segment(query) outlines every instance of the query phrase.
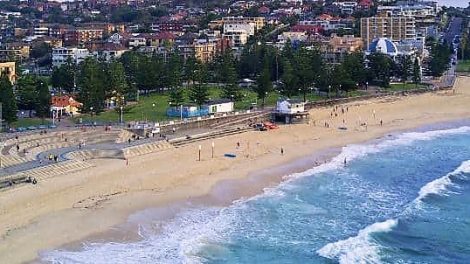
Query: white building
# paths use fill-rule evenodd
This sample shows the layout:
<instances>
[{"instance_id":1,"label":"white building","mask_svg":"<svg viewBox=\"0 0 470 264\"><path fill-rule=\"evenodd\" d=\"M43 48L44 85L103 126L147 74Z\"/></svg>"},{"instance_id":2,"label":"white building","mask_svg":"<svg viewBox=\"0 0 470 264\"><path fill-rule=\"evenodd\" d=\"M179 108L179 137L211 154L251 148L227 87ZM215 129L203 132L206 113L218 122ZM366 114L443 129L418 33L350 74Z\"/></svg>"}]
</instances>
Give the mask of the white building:
<instances>
[{"instance_id":1,"label":"white building","mask_svg":"<svg viewBox=\"0 0 470 264\"><path fill-rule=\"evenodd\" d=\"M350 14L349 15L353 13L357 6L358 5L356 1L338 1L334 2L334 5L338 6L338 7L341 11L341 13L348 14Z\"/></svg>"},{"instance_id":2,"label":"white building","mask_svg":"<svg viewBox=\"0 0 470 264\"><path fill-rule=\"evenodd\" d=\"M246 32L246 31L241 30L243 31L231 31L223 34L223 37L229 39L233 47L241 47L247 43L249 36Z\"/></svg>"},{"instance_id":3,"label":"white building","mask_svg":"<svg viewBox=\"0 0 470 264\"><path fill-rule=\"evenodd\" d=\"M226 99L220 99L222 100L217 100L211 101L207 103L203 106L203 109L207 109L209 114L222 113L234 112L234 102L230 100Z\"/></svg>"},{"instance_id":4,"label":"white building","mask_svg":"<svg viewBox=\"0 0 470 264\"><path fill-rule=\"evenodd\" d=\"M146 46L146 38L143 36L139 34L133 34L133 35L129 40L129 44L128 42L129 47L135 47Z\"/></svg>"},{"instance_id":5,"label":"white building","mask_svg":"<svg viewBox=\"0 0 470 264\"><path fill-rule=\"evenodd\" d=\"M90 56L90 52L86 49L82 48L73 48L59 47L61 48L56 48L52 49L52 63L54 67L57 67L65 63L70 59L72 63L78 64L82 62L86 57Z\"/></svg>"},{"instance_id":6,"label":"white building","mask_svg":"<svg viewBox=\"0 0 470 264\"><path fill-rule=\"evenodd\" d=\"M305 111L305 102L301 101L302 100L282 99L284 100L279 100L277 101L276 110L277 113L286 114L295 114L304 113Z\"/></svg>"},{"instance_id":7,"label":"white building","mask_svg":"<svg viewBox=\"0 0 470 264\"><path fill-rule=\"evenodd\" d=\"M45 27L38 27L34 28L34 36L42 37L45 36L49 36L49 28Z\"/></svg>"},{"instance_id":8,"label":"white building","mask_svg":"<svg viewBox=\"0 0 470 264\"><path fill-rule=\"evenodd\" d=\"M235 32L245 31L249 36L253 36L255 33L255 24L253 23L242 23L230 22L226 22L228 23L224 23L223 29L224 33Z\"/></svg>"},{"instance_id":9,"label":"white building","mask_svg":"<svg viewBox=\"0 0 470 264\"><path fill-rule=\"evenodd\" d=\"M307 40L308 39L308 35L307 32L296 32L288 31L286 32L281 33L283 34L278 35L278 41L284 43L286 43L288 40L292 42L303 42Z\"/></svg>"}]
</instances>

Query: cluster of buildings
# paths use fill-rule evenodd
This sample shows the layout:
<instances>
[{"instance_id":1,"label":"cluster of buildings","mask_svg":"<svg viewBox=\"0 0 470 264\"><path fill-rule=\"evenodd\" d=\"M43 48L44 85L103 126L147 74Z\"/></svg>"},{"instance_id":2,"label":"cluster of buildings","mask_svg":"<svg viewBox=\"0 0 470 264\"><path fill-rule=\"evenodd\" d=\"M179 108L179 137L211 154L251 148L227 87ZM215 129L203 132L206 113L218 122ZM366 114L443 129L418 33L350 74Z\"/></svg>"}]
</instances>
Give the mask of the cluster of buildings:
<instances>
[{"instance_id":1,"label":"cluster of buildings","mask_svg":"<svg viewBox=\"0 0 470 264\"><path fill-rule=\"evenodd\" d=\"M345 54L357 51L382 52L392 56L403 54L426 56L425 41L427 37L438 37L441 19L438 15L440 8L435 1L339 0L328 2L319 0L245 1L235 1L226 6L216 6L209 8L184 6L181 1L168 0L159 2L165 11L163 15L152 18L144 23L138 19L122 22L109 22L114 14L110 13L113 8L127 8L127 12L153 10L160 8L142 0L49 0L45 2L22 0L16 9L20 11L24 8L35 9L37 19L25 19L25 13L0 10L0 62L12 61L34 64L31 55L36 47L45 43L50 47L50 61L49 68L56 67L68 61L78 64L88 57L93 56L108 60L119 58L125 51L134 50L149 54L160 54L166 59L171 52L176 52L185 58L193 56L203 62L209 62L218 54L228 49L239 55L249 40L267 26L271 29L267 44L282 48L289 43L295 47L301 44L318 46L327 61L333 63L340 61ZM60 16L74 18L72 23L51 22L51 17L58 9ZM26 26L18 26L21 19L27 20ZM215 19L202 23L209 15ZM108 22L97 22L99 16Z\"/></svg>"}]
</instances>

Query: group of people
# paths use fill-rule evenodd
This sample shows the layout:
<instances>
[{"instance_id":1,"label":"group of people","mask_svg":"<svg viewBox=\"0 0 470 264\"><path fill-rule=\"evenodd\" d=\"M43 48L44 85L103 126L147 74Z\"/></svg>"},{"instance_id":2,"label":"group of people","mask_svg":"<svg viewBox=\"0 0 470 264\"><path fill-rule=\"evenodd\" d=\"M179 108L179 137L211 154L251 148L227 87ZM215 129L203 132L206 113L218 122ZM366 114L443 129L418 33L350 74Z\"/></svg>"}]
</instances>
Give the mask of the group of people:
<instances>
[{"instance_id":1,"label":"group of people","mask_svg":"<svg viewBox=\"0 0 470 264\"><path fill-rule=\"evenodd\" d=\"M48 156L48 160L51 161L58 162L58 158L60 158L56 155L50 154Z\"/></svg>"}]
</instances>

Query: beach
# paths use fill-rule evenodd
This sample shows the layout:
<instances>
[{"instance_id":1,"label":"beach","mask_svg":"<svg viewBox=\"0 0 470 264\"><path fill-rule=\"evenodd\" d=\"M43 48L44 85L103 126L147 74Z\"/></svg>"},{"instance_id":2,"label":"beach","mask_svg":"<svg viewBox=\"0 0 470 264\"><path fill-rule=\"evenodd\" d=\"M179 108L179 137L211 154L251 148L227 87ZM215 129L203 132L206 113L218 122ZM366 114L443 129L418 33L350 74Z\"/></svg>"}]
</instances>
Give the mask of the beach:
<instances>
[{"instance_id":1,"label":"beach","mask_svg":"<svg viewBox=\"0 0 470 264\"><path fill-rule=\"evenodd\" d=\"M425 125L470 118L470 77L458 77L454 92L450 90L411 96L382 98L354 102L338 106L335 117L332 106L312 110L310 124L282 126L278 129L265 132L255 131L227 137L195 143L182 147L130 159L128 165L122 160L94 160L95 166L86 170L41 181L35 186L25 186L0 193L0 263L22 263L36 260L39 252L56 248L106 232L127 221L128 216L147 208L163 207L169 204L207 195L220 181L243 179L255 174L297 161L311 155L311 160L272 173L272 178L264 177L261 183L253 185L241 185L230 198L234 200L261 192L264 187L278 184L283 175L302 171L315 166L315 162L322 163L322 159L315 160L315 153L339 148L351 144L365 142L385 136L390 133L413 129ZM231 159L222 156L226 153L232 153L238 156ZM201 161L198 161L198 150L201 144ZM210 156L213 141L215 157Z\"/></svg>"}]
</instances>

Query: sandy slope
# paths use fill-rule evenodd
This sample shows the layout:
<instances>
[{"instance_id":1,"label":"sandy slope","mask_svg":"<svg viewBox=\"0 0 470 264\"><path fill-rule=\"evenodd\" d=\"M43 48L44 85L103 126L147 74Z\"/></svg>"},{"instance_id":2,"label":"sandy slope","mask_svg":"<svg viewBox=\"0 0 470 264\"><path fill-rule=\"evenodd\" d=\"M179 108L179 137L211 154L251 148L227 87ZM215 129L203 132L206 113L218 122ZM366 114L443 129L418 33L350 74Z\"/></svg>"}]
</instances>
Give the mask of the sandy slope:
<instances>
[{"instance_id":1,"label":"sandy slope","mask_svg":"<svg viewBox=\"0 0 470 264\"><path fill-rule=\"evenodd\" d=\"M245 177L251 173L295 160L320 150L373 139L390 132L414 128L421 125L457 119L470 118L470 78L462 77L457 80L455 95L451 91L400 98L379 99L352 103L344 106L346 113L330 119L332 108L314 109L311 114L313 121L308 125L285 126L278 130L266 132L251 132L215 140L216 158L211 159L210 145L212 141L197 143L185 147L134 158L127 167L125 162L112 160L95 161L97 166L88 170L43 181L36 186L27 186L0 193L0 263L18 263L34 260L40 251L57 247L109 229L113 226L125 221L129 214L148 207L168 204L173 201L181 200L206 194L219 180ZM222 154L229 152L239 154L236 159L223 159ZM197 148L200 143L203 147L201 163L197 161ZM338 126L343 126L343 118L347 131L338 130ZM359 126L359 122L367 122L367 129ZM285 155L280 155L280 147L285 149ZM323 127L325 122L330 123L330 128ZM235 148L237 141L241 144L240 149ZM379 126L382 119L384 126ZM240 190L241 195L246 190Z\"/></svg>"}]
</instances>

